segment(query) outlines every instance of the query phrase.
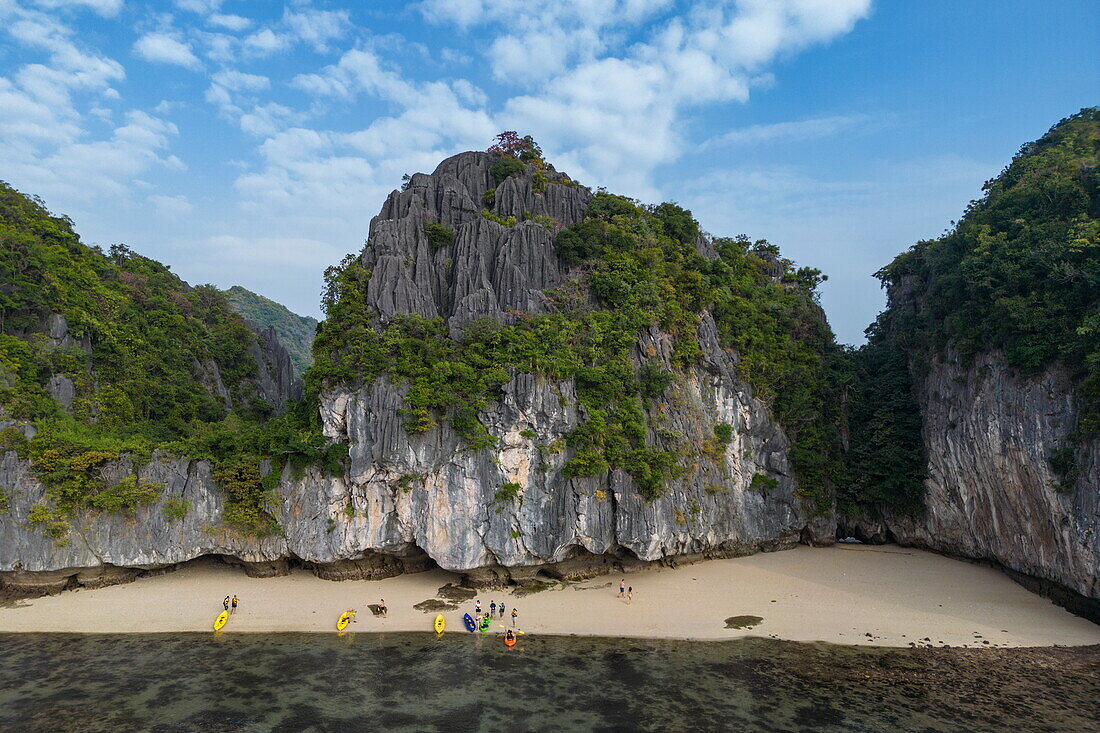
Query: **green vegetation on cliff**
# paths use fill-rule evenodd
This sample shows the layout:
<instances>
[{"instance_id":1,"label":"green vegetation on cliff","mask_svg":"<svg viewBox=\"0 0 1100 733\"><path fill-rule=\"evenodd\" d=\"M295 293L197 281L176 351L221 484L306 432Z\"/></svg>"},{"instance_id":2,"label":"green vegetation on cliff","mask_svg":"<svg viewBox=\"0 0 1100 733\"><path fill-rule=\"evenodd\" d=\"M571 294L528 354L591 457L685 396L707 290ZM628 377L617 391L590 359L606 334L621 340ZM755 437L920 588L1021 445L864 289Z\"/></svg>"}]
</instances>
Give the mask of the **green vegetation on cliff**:
<instances>
[{"instance_id":1,"label":"green vegetation on cliff","mask_svg":"<svg viewBox=\"0 0 1100 733\"><path fill-rule=\"evenodd\" d=\"M224 291L230 307L246 319L264 328L273 327L280 343L289 353L297 375L300 377L312 363L312 343L318 322L315 318L297 315L281 304L239 286L234 286Z\"/></svg>"},{"instance_id":2,"label":"green vegetation on cliff","mask_svg":"<svg viewBox=\"0 0 1100 733\"><path fill-rule=\"evenodd\" d=\"M912 393L913 376L920 377L932 361L951 348L964 359L997 349L1025 377L1059 363L1075 383L1081 406L1076 438L1094 435L1100 430L1100 179L1100 110L1091 107L1060 122L1038 141L1024 145L1000 175L984 185L985 196L971 203L954 228L936 240L919 242L876 274L892 293L891 305L869 330L870 339L861 356L866 393L857 401L853 433L855 481L865 496L883 506L912 507L922 475L920 423ZM1052 461L1068 486L1074 483L1073 446L1066 446ZM857 441L857 429L868 431ZM916 371L911 377L906 362Z\"/></svg>"},{"instance_id":3,"label":"green vegetation on cliff","mask_svg":"<svg viewBox=\"0 0 1100 733\"><path fill-rule=\"evenodd\" d=\"M702 357L698 333L702 313L712 313L722 345L737 350L741 375L769 402L794 443L792 456L803 494L819 512L829 508L839 475L839 401L831 398L827 374L839 353L816 300L815 289L821 278L819 271L795 267L769 243L742 238L714 240L717 258L698 253L699 229L690 212L670 203L650 207L601 191L592 200L584 220L558 234L557 253L567 265L576 266L581 277L547 293L558 312L536 315L517 313L509 326L485 319L466 328L462 341L452 339L444 322L412 315L396 318L380 329L364 295L371 273L352 255L326 273L325 314L314 348L315 364L307 377L307 393L317 394L325 383L366 384L385 374L408 386L404 411L406 428L414 433L430 430L441 416L477 450L495 444L476 414L497 399L513 372L533 372L557 380L573 380L587 419L566 438L574 453L564 470L571 476L601 475L614 467L627 471L648 500L662 495L671 481L684 473L687 456L699 448L661 428L654 406L674 377L656 362L637 363L635 355L641 332L654 325L671 337L674 369L699 365Z\"/></svg>"},{"instance_id":4,"label":"green vegetation on cliff","mask_svg":"<svg viewBox=\"0 0 1100 733\"><path fill-rule=\"evenodd\" d=\"M107 253L81 243L69 220L51 216L41 204L0 183L0 385L0 402L11 417L30 420L58 415L59 409L45 388L50 376L63 374L74 383L71 412L79 421L95 421L99 429L161 441L187 434L191 423L217 421L227 413L226 400L209 388L209 381L220 381L229 400L242 412L259 418L272 408L256 398L253 382L257 367L248 349L257 339L216 288L205 286L191 288L162 265L117 244ZM67 322L67 338L62 343L48 337L50 314L60 314Z\"/></svg>"},{"instance_id":5,"label":"green vegetation on cliff","mask_svg":"<svg viewBox=\"0 0 1100 733\"><path fill-rule=\"evenodd\" d=\"M301 405L276 418L277 407L261 399L257 387L256 337L220 291L211 286L190 287L160 264L117 244L106 252L82 243L67 218L52 216L41 203L0 182L0 419L34 424L36 432L29 442L15 426L0 431L0 450L14 449L33 462L33 470L47 488L47 503L36 505L32 520L61 542L68 533L68 521L77 510L128 511L157 499L158 487L142 479L140 467L157 449L180 456L213 460L220 481L229 467L247 463L256 469L232 483L222 482L227 491L227 522L245 532L262 533L275 527L259 489L259 466L263 458L317 460L328 457L327 441L310 429ZM103 465L125 455L135 460L133 476L111 485L102 478Z\"/></svg>"}]
</instances>

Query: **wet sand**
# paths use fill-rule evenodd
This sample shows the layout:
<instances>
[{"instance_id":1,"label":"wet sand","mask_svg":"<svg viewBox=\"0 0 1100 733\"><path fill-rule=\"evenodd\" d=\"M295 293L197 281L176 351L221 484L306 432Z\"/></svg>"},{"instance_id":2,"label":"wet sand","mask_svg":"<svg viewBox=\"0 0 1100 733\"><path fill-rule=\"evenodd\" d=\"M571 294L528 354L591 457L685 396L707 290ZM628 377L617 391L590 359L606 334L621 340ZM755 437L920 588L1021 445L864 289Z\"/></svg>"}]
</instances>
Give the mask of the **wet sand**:
<instances>
[{"instance_id":1,"label":"wet sand","mask_svg":"<svg viewBox=\"0 0 1100 733\"><path fill-rule=\"evenodd\" d=\"M750 636L877 646L1036 646L1100 644L1100 627L1024 589L999 571L918 550L888 546L839 545L832 548L804 548L598 578L572 583L553 583L543 591L526 594L519 589L478 591L485 609L494 600L519 609L517 627L527 633L692 639L729 639ZM269 632L335 632L335 620L346 607L360 611L348 632L429 631L437 612L412 608L431 599L454 606L443 610L448 631L463 633L462 614L474 610L474 601L440 598L439 588L459 582L456 575L438 570L375 581L326 582L301 569L281 578L250 579L239 568L202 560L173 572L110 588L72 591L0 607L0 632L150 633L210 630L225 595L238 594L242 604L222 633ZM617 596L620 576L635 590L631 604ZM389 611L387 618L375 617L367 606L385 598ZM492 631L502 632L507 621L493 620Z\"/></svg>"}]
</instances>

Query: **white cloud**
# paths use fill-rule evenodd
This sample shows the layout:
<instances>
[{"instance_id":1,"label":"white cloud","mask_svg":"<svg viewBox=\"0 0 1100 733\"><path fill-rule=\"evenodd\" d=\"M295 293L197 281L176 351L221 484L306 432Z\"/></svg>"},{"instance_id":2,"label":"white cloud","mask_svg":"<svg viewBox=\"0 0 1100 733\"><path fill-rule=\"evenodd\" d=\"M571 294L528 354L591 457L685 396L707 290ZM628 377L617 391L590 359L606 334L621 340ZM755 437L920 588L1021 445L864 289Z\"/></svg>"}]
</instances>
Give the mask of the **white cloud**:
<instances>
[{"instance_id":1,"label":"white cloud","mask_svg":"<svg viewBox=\"0 0 1100 733\"><path fill-rule=\"evenodd\" d=\"M193 70L201 70L202 62L195 56L189 43L179 40L175 37L166 33L157 32L144 35L134 45L134 51L141 57L148 61L178 65Z\"/></svg>"},{"instance_id":2,"label":"white cloud","mask_svg":"<svg viewBox=\"0 0 1100 733\"><path fill-rule=\"evenodd\" d=\"M265 76L242 72L235 70L223 70L215 73L212 77L212 82L232 91L245 91L256 92L265 90L270 88L270 79Z\"/></svg>"},{"instance_id":3,"label":"white cloud","mask_svg":"<svg viewBox=\"0 0 1100 733\"><path fill-rule=\"evenodd\" d=\"M659 2L552 3L473 0L458 7L430 1L422 10L460 22L523 26L538 21L542 39L552 40L562 27L597 30L601 41L583 44L547 61L540 73L550 73L548 80L507 101L500 118L506 127L532 133L552 156L577 176L599 170L599 181L642 197L657 195L650 179L655 167L675 160L685 148L682 120L691 109L705 105L747 101L752 86L762 83L763 66L785 55L842 35L869 12L870 0L735 0L693 4L687 12L666 18L662 14L672 6ZM514 77L522 70L519 46L509 47L508 32L491 45L488 55L500 77ZM659 16L642 42L615 41L616 32L632 28L635 21L626 11Z\"/></svg>"},{"instance_id":4,"label":"white cloud","mask_svg":"<svg viewBox=\"0 0 1100 733\"><path fill-rule=\"evenodd\" d=\"M462 66L471 63L471 58L463 52L450 48L442 48L439 52L440 61L449 66Z\"/></svg>"},{"instance_id":5,"label":"white cloud","mask_svg":"<svg viewBox=\"0 0 1100 733\"><path fill-rule=\"evenodd\" d=\"M48 9L55 9L67 7L84 7L89 9L104 17L112 17L118 14L123 4L123 0L34 0L35 5Z\"/></svg>"},{"instance_id":6,"label":"white cloud","mask_svg":"<svg viewBox=\"0 0 1100 733\"><path fill-rule=\"evenodd\" d=\"M282 105L272 102L265 104L257 104L252 107L251 111L241 114L238 123L241 131L258 136L268 136L273 135L292 124L300 123L305 118L302 114Z\"/></svg>"},{"instance_id":7,"label":"white cloud","mask_svg":"<svg viewBox=\"0 0 1100 733\"><path fill-rule=\"evenodd\" d=\"M129 181L155 165L173 165L179 161L161 157L161 151L168 147L169 140L179 132L172 123L139 111L130 111L126 117L126 123L114 129L109 139L86 142L72 140L53 140L50 149L0 146L0 166L25 188L45 196L54 196L72 204L86 203L106 197L118 199L126 197Z\"/></svg>"},{"instance_id":8,"label":"white cloud","mask_svg":"<svg viewBox=\"0 0 1100 733\"><path fill-rule=\"evenodd\" d=\"M382 60L373 51L356 49L346 52L337 64L325 67L317 74L300 74L292 79L291 86L315 95L351 99L363 92L390 99L406 96L411 92L412 86L403 80L400 74L393 68L384 68Z\"/></svg>"},{"instance_id":9,"label":"white cloud","mask_svg":"<svg viewBox=\"0 0 1100 733\"><path fill-rule=\"evenodd\" d=\"M755 125L729 131L705 142L701 147L706 148L721 145L737 145L760 144L776 141L799 141L827 137L863 125L869 121L869 116L861 114L820 117L804 120Z\"/></svg>"},{"instance_id":10,"label":"white cloud","mask_svg":"<svg viewBox=\"0 0 1100 733\"><path fill-rule=\"evenodd\" d=\"M246 37L243 43L244 48L247 53L254 56L267 56L290 47L292 40L289 34L278 34L269 28L264 28Z\"/></svg>"},{"instance_id":11,"label":"white cloud","mask_svg":"<svg viewBox=\"0 0 1100 733\"><path fill-rule=\"evenodd\" d=\"M639 27L675 4L670 0L562 0L557 2L504 0L428 0L419 6L425 18L434 23L455 23L461 27L488 25L500 30L486 52L496 79L530 87L544 81L574 63L592 59L621 41L624 30Z\"/></svg>"},{"instance_id":12,"label":"white cloud","mask_svg":"<svg viewBox=\"0 0 1100 733\"><path fill-rule=\"evenodd\" d=\"M452 23L462 27L498 23L510 26L522 25L526 28L533 27L536 22L559 25L569 23L591 27L598 27L620 22L641 22L656 13L674 6L673 0L424 0L418 7L428 21L439 24Z\"/></svg>"},{"instance_id":13,"label":"white cloud","mask_svg":"<svg viewBox=\"0 0 1100 733\"><path fill-rule=\"evenodd\" d=\"M210 60L224 64L234 63L241 44L241 40L231 34L192 31L198 43L204 47L203 54Z\"/></svg>"},{"instance_id":14,"label":"white cloud","mask_svg":"<svg viewBox=\"0 0 1100 733\"><path fill-rule=\"evenodd\" d=\"M398 67L383 62L380 56L371 50L357 49L346 52L338 62L315 73L296 76L290 84L314 96L350 101L364 94L397 106L396 115L378 117L365 128L347 133L294 127L270 136L259 148L265 162L262 170L245 173L236 182L237 191L257 210L282 211L292 201L296 207L366 222L359 202L380 200L399 183L402 173L433 168L441 158L467 148L483 148L499 128L482 106L487 102L484 93L466 80L419 82L407 79Z\"/></svg>"},{"instance_id":15,"label":"white cloud","mask_svg":"<svg viewBox=\"0 0 1100 733\"><path fill-rule=\"evenodd\" d=\"M351 26L347 11L321 11L306 7L296 13L287 8L284 12L283 21L296 38L310 45L315 51L324 52L328 50L328 42L344 37Z\"/></svg>"},{"instance_id":16,"label":"white cloud","mask_svg":"<svg viewBox=\"0 0 1100 733\"><path fill-rule=\"evenodd\" d=\"M77 140L82 134L81 116L76 107L74 95L89 95L109 100L117 96L110 85L125 78L124 68L112 59L82 50L74 43L72 30L47 14L8 4L0 4L0 32L6 31L16 42L31 50L45 52L45 63L28 63L16 69L7 77L0 78L0 155L11 161L27 160L55 145L64 145Z\"/></svg>"},{"instance_id":17,"label":"white cloud","mask_svg":"<svg viewBox=\"0 0 1100 733\"><path fill-rule=\"evenodd\" d=\"M230 14L214 14L207 17L207 22L214 26L224 28L231 31L238 32L246 29L252 25L252 20L242 16Z\"/></svg>"},{"instance_id":18,"label":"white cloud","mask_svg":"<svg viewBox=\"0 0 1100 733\"><path fill-rule=\"evenodd\" d=\"M242 131L259 136L267 136L304 119L304 115L285 106L275 103L260 104L257 94L269 89L271 85L268 77L227 69L215 73L212 77L212 82L205 94L205 100L214 105L227 117L236 121Z\"/></svg>"},{"instance_id":19,"label":"white cloud","mask_svg":"<svg viewBox=\"0 0 1100 733\"><path fill-rule=\"evenodd\" d=\"M148 197L148 201L153 205L157 216L167 218L176 219L193 213L193 206L188 200L186 196L153 195Z\"/></svg>"},{"instance_id":20,"label":"white cloud","mask_svg":"<svg viewBox=\"0 0 1100 733\"><path fill-rule=\"evenodd\" d=\"M176 0L175 5L181 9L200 14L209 14L218 11L223 3L223 0Z\"/></svg>"},{"instance_id":21,"label":"white cloud","mask_svg":"<svg viewBox=\"0 0 1100 733\"><path fill-rule=\"evenodd\" d=\"M0 31L40 57L0 77L0 167L6 178L22 188L61 203L68 214L78 215L83 205L98 211L106 200L113 206L124 205L134 180L153 167L181 168L183 163L167 152L170 141L179 132L171 122L138 110L123 111L114 106L121 96L111 85L126 78L123 66L112 59L84 48L76 31L56 16L0 1ZM121 115L123 123L111 123Z\"/></svg>"}]
</instances>

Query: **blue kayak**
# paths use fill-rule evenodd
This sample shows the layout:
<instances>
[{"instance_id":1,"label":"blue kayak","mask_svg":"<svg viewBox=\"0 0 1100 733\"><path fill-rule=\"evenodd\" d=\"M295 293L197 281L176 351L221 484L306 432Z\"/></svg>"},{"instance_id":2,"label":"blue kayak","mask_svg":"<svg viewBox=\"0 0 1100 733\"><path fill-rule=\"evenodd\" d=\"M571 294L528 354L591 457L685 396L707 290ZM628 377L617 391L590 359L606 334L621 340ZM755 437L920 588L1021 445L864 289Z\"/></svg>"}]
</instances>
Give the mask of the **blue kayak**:
<instances>
[{"instance_id":1,"label":"blue kayak","mask_svg":"<svg viewBox=\"0 0 1100 733\"><path fill-rule=\"evenodd\" d=\"M468 613L463 616L464 623L468 631L473 632L475 631L476 627L474 619Z\"/></svg>"}]
</instances>

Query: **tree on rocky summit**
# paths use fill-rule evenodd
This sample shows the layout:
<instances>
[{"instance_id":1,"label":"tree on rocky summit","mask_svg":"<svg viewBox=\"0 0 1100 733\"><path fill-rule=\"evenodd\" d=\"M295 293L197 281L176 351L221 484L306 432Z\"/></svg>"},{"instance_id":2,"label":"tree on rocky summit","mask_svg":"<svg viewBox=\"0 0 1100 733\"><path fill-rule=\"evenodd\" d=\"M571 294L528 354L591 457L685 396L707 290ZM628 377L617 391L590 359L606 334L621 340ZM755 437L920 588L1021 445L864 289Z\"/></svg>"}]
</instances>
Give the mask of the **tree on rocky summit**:
<instances>
[{"instance_id":1,"label":"tree on rocky summit","mask_svg":"<svg viewBox=\"0 0 1100 733\"><path fill-rule=\"evenodd\" d=\"M504 131L496 136L494 144L487 149L487 153L493 153L518 157L529 146L525 139L520 137L516 131Z\"/></svg>"}]
</instances>

